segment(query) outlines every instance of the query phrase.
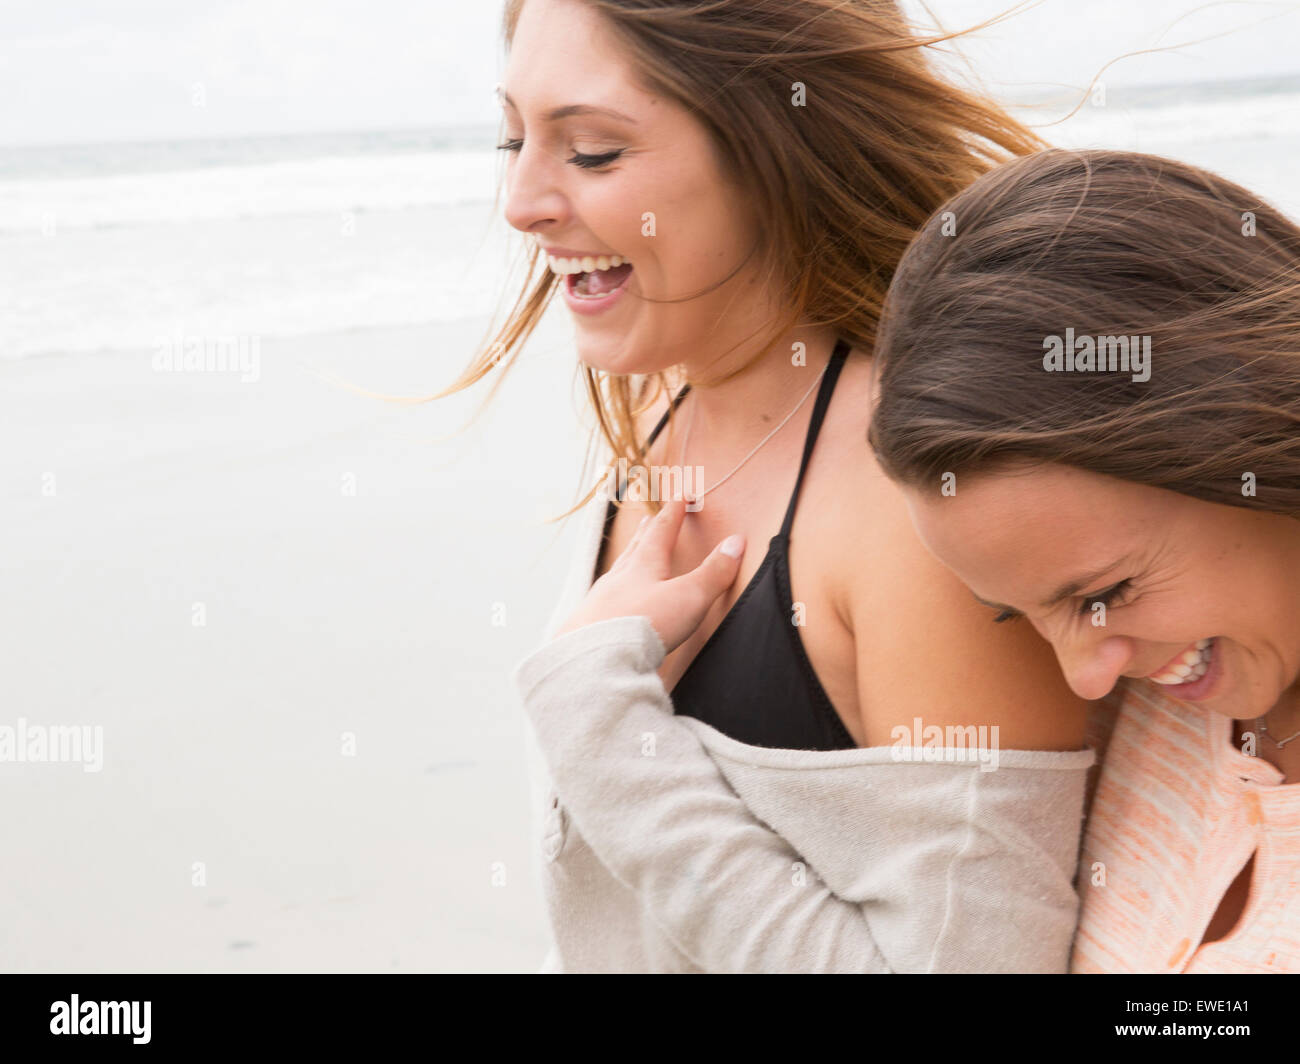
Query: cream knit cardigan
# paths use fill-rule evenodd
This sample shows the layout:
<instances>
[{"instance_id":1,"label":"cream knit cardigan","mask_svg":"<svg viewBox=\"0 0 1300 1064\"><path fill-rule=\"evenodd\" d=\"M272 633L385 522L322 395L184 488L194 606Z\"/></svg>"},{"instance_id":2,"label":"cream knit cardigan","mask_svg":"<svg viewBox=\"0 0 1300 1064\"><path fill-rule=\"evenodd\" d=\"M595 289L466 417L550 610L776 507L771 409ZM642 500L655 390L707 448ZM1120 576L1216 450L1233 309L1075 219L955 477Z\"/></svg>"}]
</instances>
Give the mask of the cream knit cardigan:
<instances>
[{"instance_id":1,"label":"cream knit cardigan","mask_svg":"<svg viewBox=\"0 0 1300 1064\"><path fill-rule=\"evenodd\" d=\"M1066 972L1078 913L1075 876L1087 773L1095 752L1000 751L995 772L958 749L944 751L948 761L901 760L893 746L827 751L777 750L746 745L691 717L676 716L657 671L666 650L646 617L619 617L551 638L589 588L602 533L605 500L599 493L586 510L574 560L542 645L518 667L515 677L535 742L531 765L540 876L553 938L542 972Z\"/></svg>"}]
</instances>

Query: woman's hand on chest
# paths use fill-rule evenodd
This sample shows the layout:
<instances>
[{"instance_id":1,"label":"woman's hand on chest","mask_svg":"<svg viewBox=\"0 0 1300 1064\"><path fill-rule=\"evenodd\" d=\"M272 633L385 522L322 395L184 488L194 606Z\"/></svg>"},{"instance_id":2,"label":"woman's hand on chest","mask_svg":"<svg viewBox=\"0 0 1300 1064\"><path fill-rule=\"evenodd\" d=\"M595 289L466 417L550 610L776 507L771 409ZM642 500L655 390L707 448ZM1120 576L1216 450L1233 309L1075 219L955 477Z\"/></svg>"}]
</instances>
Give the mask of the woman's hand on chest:
<instances>
[{"instance_id":1,"label":"woman's hand on chest","mask_svg":"<svg viewBox=\"0 0 1300 1064\"><path fill-rule=\"evenodd\" d=\"M730 535L717 544L694 569L675 577L672 572L672 556L686 512L686 504L681 500L665 503L657 516L644 518L622 553L593 586L556 635L605 620L627 616L647 616L668 652L680 646L699 626L715 602L734 584L745 549L744 536Z\"/></svg>"}]
</instances>

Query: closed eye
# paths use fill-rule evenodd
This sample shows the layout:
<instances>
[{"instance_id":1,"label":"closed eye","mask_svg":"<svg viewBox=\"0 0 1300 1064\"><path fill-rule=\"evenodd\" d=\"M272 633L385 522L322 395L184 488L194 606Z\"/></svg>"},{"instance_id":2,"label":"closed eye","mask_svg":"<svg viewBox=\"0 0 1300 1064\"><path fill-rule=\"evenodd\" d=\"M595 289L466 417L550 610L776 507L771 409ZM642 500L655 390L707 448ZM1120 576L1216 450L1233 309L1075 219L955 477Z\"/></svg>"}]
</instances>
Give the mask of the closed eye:
<instances>
[{"instance_id":1,"label":"closed eye","mask_svg":"<svg viewBox=\"0 0 1300 1064\"><path fill-rule=\"evenodd\" d=\"M994 623L1003 623L1007 621L1012 621L1025 616L1018 611L1008 609L1002 611L992 619Z\"/></svg>"},{"instance_id":2,"label":"closed eye","mask_svg":"<svg viewBox=\"0 0 1300 1064\"><path fill-rule=\"evenodd\" d=\"M596 168L608 165L618 160L623 154L624 150L621 149L597 155L592 155L575 152L568 162L584 168Z\"/></svg>"},{"instance_id":3,"label":"closed eye","mask_svg":"<svg viewBox=\"0 0 1300 1064\"><path fill-rule=\"evenodd\" d=\"M1103 591L1083 598L1079 611L1080 615L1085 615L1093 611L1095 603L1101 603L1104 607L1108 608L1127 591L1131 584L1131 579L1125 579Z\"/></svg>"},{"instance_id":4,"label":"closed eye","mask_svg":"<svg viewBox=\"0 0 1300 1064\"><path fill-rule=\"evenodd\" d=\"M572 157L566 160L571 164L588 169L594 169L608 165L618 160L624 153L625 149L619 149L607 153L597 154L588 154L575 151ZM508 140L498 145L498 150L513 152L519 152L523 146L523 139L508 139Z\"/></svg>"}]
</instances>

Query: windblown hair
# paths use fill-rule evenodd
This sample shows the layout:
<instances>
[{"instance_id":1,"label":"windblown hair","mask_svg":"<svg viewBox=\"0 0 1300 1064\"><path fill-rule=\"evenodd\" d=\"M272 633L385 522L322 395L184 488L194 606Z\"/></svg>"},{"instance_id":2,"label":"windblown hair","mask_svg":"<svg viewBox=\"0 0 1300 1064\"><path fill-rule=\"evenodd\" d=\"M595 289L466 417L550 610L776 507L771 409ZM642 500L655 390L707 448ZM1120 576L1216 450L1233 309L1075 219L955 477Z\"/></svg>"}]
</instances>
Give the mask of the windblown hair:
<instances>
[{"instance_id":1,"label":"windblown hair","mask_svg":"<svg viewBox=\"0 0 1300 1064\"><path fill-rule=\"evenodd\" d=\"M603 16L647 88L686 107L708 130L726 172L740 185L763 224L756 253L759 266L780 291L790 293L789 319L772 329L770 344L802 320L833 327L856 347L871 349L891 275L912 236L936 207L995 164L1046 146L1034 133L978 92L961 87L935 73L925 49L960 34L923 36L909 29L894 0L583 0ZM640 459L645 444L637 436L637 417L662 394L667 378L612 375L583 365L580 371L611 461ZM461 391L493 372L509 370L559 286L536 247L529 250L524 284L506 320L443 395ZM507 0L503 30L508 49L525 0ZM809 86L805 108L790 105L795 82Z\"/></svg>"},{"instance_id":2,"label":"windblown hair","mask_svg":"<svg viewBox=\"0 0 1300 1064\"><path fill-rule=\"evenodd\" d=\"M1055 149L1007 163L985 175L941 207L917 235L894 275L875 352L878 395L868 437L884 470L899 483L938 490L942 477L1055 463L1223 504L1300 517L1300 227L1246 189L1207 171L1171 159L1122 151ZM1057 372L1048 352L1069 328L1078 337L1150 337L1149 379L1110 368Z\"/></svg>"}]
</instances>

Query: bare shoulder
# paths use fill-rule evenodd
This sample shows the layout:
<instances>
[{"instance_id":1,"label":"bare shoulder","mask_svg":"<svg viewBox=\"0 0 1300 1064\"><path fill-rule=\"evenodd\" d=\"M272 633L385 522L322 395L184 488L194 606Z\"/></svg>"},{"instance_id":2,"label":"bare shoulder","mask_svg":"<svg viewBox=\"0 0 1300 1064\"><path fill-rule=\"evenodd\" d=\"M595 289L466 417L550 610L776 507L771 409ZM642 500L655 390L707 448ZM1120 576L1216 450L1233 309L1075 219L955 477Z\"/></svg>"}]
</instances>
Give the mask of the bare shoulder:
<instances>
[{"instance_id":1,"label":"bare shoulder","mask_svg":"<svg viewBox=\"0 0 1300 1064\"><path fill-rule=\"evenodd\" d=\"M926 725L997 725L1003 748L1069 750L1082 748L1090 704L1074 695L1063 678L1050 645L1024 620L998 624L961 581L925 548L914 530L901 490L882 473L865 439L870 393L869 363L846 364L844 372L851 428L833 433L831 449L840 455L835 483L834 520L825 527L828 551L842 566L835 581L837 610L853 633L859 708L868 745L886 744L892 727L922 718Z\"/></svg>"},{"instance_id":2,"label":"bare shoulder","mask_svg":"<svg viewBox=\"0 0 1300 1064\"><path fill-rule=\"evenodd\" d=\"M898 490L888 481L879 491L878 556L888 561L860 571L850 590L860 674L861 704L869 736L887 735L892 727L920 716L939 725L998 725L1001 743L1008 748L1065 750L1082 748L1089 705L1070 691L1049 646L1025 620L997 624L990 609L976 602L970 591L924 547L915 533Z\"/></svg>"}]
</instances>

